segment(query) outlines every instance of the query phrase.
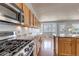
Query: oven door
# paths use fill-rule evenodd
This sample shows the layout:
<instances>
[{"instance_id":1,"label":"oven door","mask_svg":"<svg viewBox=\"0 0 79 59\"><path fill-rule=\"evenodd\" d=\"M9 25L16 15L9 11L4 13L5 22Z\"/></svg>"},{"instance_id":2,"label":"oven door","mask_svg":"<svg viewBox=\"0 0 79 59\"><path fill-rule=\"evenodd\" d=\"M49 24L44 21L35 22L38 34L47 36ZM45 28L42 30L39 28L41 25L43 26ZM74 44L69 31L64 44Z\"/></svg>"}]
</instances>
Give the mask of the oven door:
<instances>
[{"instance_id":1,"label":"oven door","mask_svg":"<svg viewBox=\"0 0 79 59\"><path fill-rule=\"evenodd\" d=\"M20 23L22 21L19 19L19 15L21 11L12 4L7 3L9 4L4 3L0 3L0 21L8 22L15 23Z\"/></svg>"}]
</instances>

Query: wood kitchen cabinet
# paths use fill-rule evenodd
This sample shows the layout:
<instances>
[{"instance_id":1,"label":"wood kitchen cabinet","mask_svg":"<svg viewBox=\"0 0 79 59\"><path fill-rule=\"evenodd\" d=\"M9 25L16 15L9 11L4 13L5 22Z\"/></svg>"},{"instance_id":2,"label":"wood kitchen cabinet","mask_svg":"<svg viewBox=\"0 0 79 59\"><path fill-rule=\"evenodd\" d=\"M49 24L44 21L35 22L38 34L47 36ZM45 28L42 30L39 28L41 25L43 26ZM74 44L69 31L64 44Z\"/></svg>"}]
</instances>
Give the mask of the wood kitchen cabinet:
<instances>
[{"instance_id":1,"label":"wood kitchen cabinet","mask_svg":"<svg viewBox=\"0 0 79 59\"><path fill-rule=\"evenodd\" d=\"M30 27L30 12L29 14L30 11L28 7L24 4L23 5L24 16L24 22L25 26Z\"/></svg>"},{"instance_id":2,"label":"wood kitchen cabinet","mask_svg":"<svg viewBox=\"0 0 79 59\"><path fill-rule=\"evenodd\" d=\"M37 22L37 27L40 27L40 23L38 19Z\"/></svg>"},{"instance_id":3,"label":"wood kitchen cabinet","mask_svg":"<svg viewBox=\"0 0 79 59\"><path fill-rule=\"evenodd\" d=\"M34 28L34 14L32 14L32 25Z\"/></svg>"},{"instance_id":4,"label":"wood kitchen cabinet","mask_svg":"<svg viewBox=\"0 0 79 59\"><path fill-rule=\"evenodd\" d=\"M26 4L22 3L16 3L16 4L24 13L24 26L28 27L32 27L33 28L38 27L39 22L38 21L36 17L28 7Z\"/></svg>"},{"instance_id":5,"label":"wood kitchen cabinet","mask_svg":"<svg viewBox=\"0 0 79 59\"><path fill-rule=\"evenodd\" d=\"M38 28L40 24L40 23L34 15L33 20L33 26L36 28Z\"/></svg>"},{"instance_id":6,"label":"wood kitchen cabinet","mask_svg":"<svg viewBox=\"0 0 79 59\"><path fill-rule=\"evenodd\" d=\"M67 37L58 37L58 55L61 56L71 56L76 54L75 51L75 38Z\"/></svg>"},{"instance_id":7,"label":"wood kitchen cabinet","mask_svg":"<svg viewBox=\"0 0 79 59\"><path fill-rule=\"evenodd\" d=\"M30 10L29 12L30 16L29 14L30 17L29 22L31 28L31 23L32 15Z\"/></svg>"},{"instance_id":8,"label":"wood kitchen cabinet","mask_svg":"<svg viewBox=\"0 0 79 59\"><path fill-rule=\"evenodd\" d=\"M36 19L37 21L36 22L36 26L39 27L40 27L40 23L38 19Z\"/></svg>"},{"instance_id":9,"label":"wood kitchen cabinet","mask_svg":"<svg viewBox=\"0 0 79 59\"><path fill-rule=\"evenodd\" d=\"M79 56L79 38L77 38L76 41L76 55Z\"/></svg>"},{"instance_id":10,"label":"wood kitchen cabinet","mask_svg":"<svg viewBox=\"0 0 79 59\"><path fill-rule=\"evenodd\" d=\"M34 15L30 10L30 21L29 24L30 22L30 27L34 27Z\"/></svg>"},{"instance_id":11,"label":"wood kitchen cabinet","mask_svg":"<svg viewBox=\"0 0 79 59\"><path fill-rule=\"evenodd\" d=\"M22 10L23 10L23 3L16 3L17 6Z\"/></svg>"},{"instance_id":12,"label":"wood kitchen cabinet","mask_svg":"<svg viewBox=\"0 0 79 59\"><path fill-rule=\"evenodd\" d=\"M36 28L36 16L34 19L34 25Z\"/></svg>"},{"instance_id":13,"label":"wood kitchen cabinet","mask_svg":"<svg viewBox=\"0 0 79 59\"><path fill-rule=\"evenodd\" d=\"M35 16L35 20L34 24L35 22L35 27L37 28L39 24L39 22Z\"/></svg>"},{"instance_id":14,"label":"wood kitchen cabinet","mask_svg":"<svg viewBox=\"0 0 79 59\"><path fill-rule=\"evenodd\" d=\"M35 16L33 16L34 19L33 24L35 28Z\"/></svg>"},{"instance_id":15,"label":"wood kitchen cabinet","mask_svg":"<svg viewBox=\"0 0 79 59\"><path fill-rule=\"evenodd\" d=\"M34 17L34 27L36 27L36 17Z\"/></svg>"},{"instance_id":16,"label":"wood kitchen cabinet","mask_svg":"<svg viewBox=\"0 0 79 59\"><path fill-rule=\"evenodd\" d=\"M36 19L36 28L38 26L37 17Z\"/></svg>"},{"instance_id":17,"label":"wood kitchen cabinet","mask_svg":"<svg viewBox=\"0 0 79 59\"><path fill-rule=\"evenodd\" d=\"M36 20L36 16L35 18L34 23L35 28L37 25Z\"/></svg>"},{"instance_id":18,"label":"wood kitchen cabinet","mask_svg":"<svg viewBox=\"0 0 79 59\"><path fill-rule=\"evenodd\" d=\"M32 25L32 15L31 11L29 11L29 15L30 17L29 22L31 28Z\"/></svg>"},{"instance_id":19,"label":"wood kitchen cabinet","mask_svg":"<svg viewBox=\"0 0 79 59\"><path fill-rule=\"evenodd\" d=\"M32 16L32 25L34 28L34 13Z\"/></svg>"}]
</instances>

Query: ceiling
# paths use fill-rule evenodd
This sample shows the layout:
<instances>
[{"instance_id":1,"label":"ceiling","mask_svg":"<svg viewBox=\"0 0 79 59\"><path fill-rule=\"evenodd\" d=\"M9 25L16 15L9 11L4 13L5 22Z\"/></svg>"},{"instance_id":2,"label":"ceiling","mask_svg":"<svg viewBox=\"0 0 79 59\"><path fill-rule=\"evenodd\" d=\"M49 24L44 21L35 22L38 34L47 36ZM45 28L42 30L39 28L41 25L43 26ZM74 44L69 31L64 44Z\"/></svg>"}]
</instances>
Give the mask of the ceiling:
<instances>
[{"instance_id":1,"label":"ceiling","mask_svg":"<svg viewBox=\"0 0 79 59\"><path fill-rule=\"evenodd\" d=\"M79 19L79 3L32 3L32 6L36 13L39 19L39 20L43 22L44 21L52 21L65 20L74 20Z\"/></svg>"}]
</instances>

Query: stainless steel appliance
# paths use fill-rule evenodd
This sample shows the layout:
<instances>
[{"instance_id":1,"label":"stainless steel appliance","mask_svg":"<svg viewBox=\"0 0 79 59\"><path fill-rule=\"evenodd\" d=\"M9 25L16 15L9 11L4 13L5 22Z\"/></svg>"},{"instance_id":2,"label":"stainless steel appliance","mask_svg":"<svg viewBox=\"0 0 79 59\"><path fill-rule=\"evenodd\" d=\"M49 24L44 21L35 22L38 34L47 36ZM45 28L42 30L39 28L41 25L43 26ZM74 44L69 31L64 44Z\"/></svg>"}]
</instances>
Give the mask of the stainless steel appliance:
<instances>
[{"instance_id":1,"label":"stainless steel appliance","mask_svg":"<svg viewBox=\"0 0 79 59\"><path fill-rule=\"evenodd\" d=\"M17 4L9 3L0 3L0 21L7 22L20 24L23 20L22 18L23 14L23 11L19 9L16 5Z\"/></svg>"},{"instance_id":2,"label":"stainless steel appliance","mask_svg":"<svg viewBox=\"0 0 79 59\"><path fill-rule=\"evenodd\" d=\"M34 46L34 41L32 41L29 43L18 52L19 53L14 54L14 56L33 56ZM30 41L30 40L29 39L29 41Z\"/></svg>"},{"instance_id":3,"label":"stainless steel appliance","mask_svg":"<svg viewBox=\"0 0 79 59\"><path fill-rule=\"evenodd\" d=\"M33 40L29 40L19 39L21 40L17 39L14 39L14 37L9 37L1 40L0 38L0 57L1 56L33 56L34 46L34 41ZM1 32L1 33L0 37L2 37L14 35L12 32Z\"/></svg>"},{"instance_id":4,"label":"stainless steel appliance","mask_svg":"<svg viewBox=\"0 0 79 59\"><path fill-rule=\"evenodd\" d=\"M0 42L0 56L30 56L33 51L33 45L34 45L33 41L29 40L6 40L5 42L5 40L2 42Z\"/></svg>"}]
</instances>

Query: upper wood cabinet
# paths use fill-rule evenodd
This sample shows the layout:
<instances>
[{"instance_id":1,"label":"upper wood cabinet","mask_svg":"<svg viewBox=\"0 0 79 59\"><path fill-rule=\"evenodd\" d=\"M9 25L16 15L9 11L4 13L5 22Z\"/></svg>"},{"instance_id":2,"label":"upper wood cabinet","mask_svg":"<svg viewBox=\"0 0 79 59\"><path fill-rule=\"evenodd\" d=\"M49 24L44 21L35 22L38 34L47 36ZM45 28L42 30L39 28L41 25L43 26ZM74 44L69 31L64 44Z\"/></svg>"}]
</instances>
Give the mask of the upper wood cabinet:
<instances>
[{"instance_id":1,"label":"upper wood cabinet","mask_svg":"<svg viewBox=\"0 0 79 59\"><path fill-rule=\"evenodd\" d=\"M35 26L38 27L39 27L40 23L38 19L36 17L35 20Z\"/></svg>"},{"instance_id":2,"label":"upper wood cabinet","mask_svg":"<svg viewBox=\"0 0 79 59\"><path fill-rule=\"evenodd\" d=\"M22 11L23 7L23 3L16 3L16 4Z\"/></svg>"},{"instance_id":3,"label":"upper wood cabinet","mask_svg":"<svg viewBox=\"0 0 79 59\"><path fill-rule=\"evenodd\" d=\"M24 4L23 5L24 16L24 22L25 26L28 26L29 28L30 24L30 12L29 14L30 11L28 7Z\"/></svg>"},{"instance_id":4,"label":"upper wood cabinet","mask_svg":"<svg viewBox=\"0 0 79 59\"><path fill-rule=\"evenodd\" d=\"M33 22L33 28L34 26L34 21L35 21L34 17L35 17L33 13L33 20L32 24Z\"/></svg>"},{"instance_id":5,"label":"upper wood cabinet","mask_svg":"<svg viewBox=\"0 0 79 59\"><path fill-rule=\"evenodd\" d=\"M40 23L38 19L37 21L37 27L41 26L40 25Z\"/></svg>"},{"instance_id":6,"label":"upper wood cabinet","mask_svg":"<svg viewBox=\"0 0 79 59\"><path fill-rule=\"evenodd\" d=\"M33 22L35 28L36 23L35 25L36 18L35 20L35 15L34 18L34 24Z\"/></svg>"},{"instance_id":7,"label":"upper wood cabinet","mask_svg":"<svg viewBox=\"0 0 79 59\"><path fill-rule=\"evenodd\" d=\"M38 27L39 23L39 22L36 17L32 12L27 6L26 4L22 3L16 3L17 6L22 10L23 10L24 14L24 26L29 27L33 27L31 28L35 27L33 28Z\"/></svg>"},{"instance_id":8,"label":"upper wood cabinet","mask_svg":"<svg viewBox=\"0 0 79 59\"><path fill-rule=\"evenodd\" d=\"M36 17L36 28L38 26L38 22Z\"/></svg>"},{"instance_id":9,"label":"upper wood cabinet","mask_svg":"<svg viewBox=\"0 0 79 59\"><path fill-rule=\"evenodd\" d=\"M33 27L33 23L34 19L33 18L33 14L30 10L30 27Z\"/></svg>"},{"instance_id":10,"label":"upper wood cabinet","mask_svg":"<svg viewBox=\"0 0 79 59\"><path fill-rule=\"evenodd\" d=\"M32 26L32 13L30 9L29 14L29 18L30 16L29 22L31 28Z\"/></svg>"},{"instance_id":11,"label":"upper wood cabinet","mask_svg":"<svg viewBox=\"0 0 79 59\"><path fill-rule=\"evenodd\" d=\"M35 22L35 28L37 25L37 21L35 16L35 20L34 24Z\"/></svg>"},{"instance_id":12,"label":"upper wood cabinet","mask_svg":"<svg viewBox=\"0 0 79 59\"><path fill-rule=\"evenodd\" d=\"M34 27L34 15L30 10L30 27Z\"/></svg>"}]
</instances>

